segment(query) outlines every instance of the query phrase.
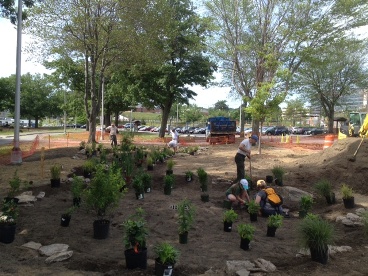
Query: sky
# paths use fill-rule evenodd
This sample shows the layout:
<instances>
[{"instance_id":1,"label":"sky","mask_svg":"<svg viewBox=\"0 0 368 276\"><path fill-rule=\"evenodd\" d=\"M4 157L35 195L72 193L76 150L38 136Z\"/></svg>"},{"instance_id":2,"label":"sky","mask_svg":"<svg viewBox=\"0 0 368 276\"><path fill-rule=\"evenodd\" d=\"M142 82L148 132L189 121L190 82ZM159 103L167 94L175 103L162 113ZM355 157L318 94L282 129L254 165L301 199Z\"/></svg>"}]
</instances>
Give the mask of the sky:
<instances>
[{"instance_id":1,"label":"sky","mask_svg":"<svg viewBox=\"0 0 368 276\"><path fill-rule=\"evenodd\" d=\"M2 43L0 43L0 77L7 77L13 74L16 74L16 58L17 36L17 32L15 26L11 24L7 19L0 18L0 32L2 39ZM213 107L216 102L226 100L227 105L231 108L238 108L240 104L240 100L234 100L228 97L230 89L227 87L210 87L206 89L199 86L193 86L192 90L198 94L195 99L190 101L190 104L194 104L200 107L206 108ZM39 74L50 73L44 66L34 61L26 54L22 54L21 61L21 74L31 73L32 74L41 73ZM22 49L25 49L25 46L32 41L31 35L22 35ZM222 76L216 74L216 81Z\"/></svg>"}]
</instances>

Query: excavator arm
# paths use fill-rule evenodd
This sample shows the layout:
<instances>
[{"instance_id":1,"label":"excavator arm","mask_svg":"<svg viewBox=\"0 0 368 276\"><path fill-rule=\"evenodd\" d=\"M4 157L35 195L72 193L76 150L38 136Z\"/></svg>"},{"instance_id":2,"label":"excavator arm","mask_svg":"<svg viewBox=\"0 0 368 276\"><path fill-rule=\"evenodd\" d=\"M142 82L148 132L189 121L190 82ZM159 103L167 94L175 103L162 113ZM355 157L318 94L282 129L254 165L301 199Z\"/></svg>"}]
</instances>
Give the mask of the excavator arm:
<instances>
[{"instance_id":1,"label":"excavator arm","mask_svg":"<svg viewBox=\"0 0 368 276\"><path fill-rule=\"evenodd\" d=\"M368 136L368 113L365 117L363 124L362 124L360 129L359 132L360 137Z\"/></svg>"}]
</instances>

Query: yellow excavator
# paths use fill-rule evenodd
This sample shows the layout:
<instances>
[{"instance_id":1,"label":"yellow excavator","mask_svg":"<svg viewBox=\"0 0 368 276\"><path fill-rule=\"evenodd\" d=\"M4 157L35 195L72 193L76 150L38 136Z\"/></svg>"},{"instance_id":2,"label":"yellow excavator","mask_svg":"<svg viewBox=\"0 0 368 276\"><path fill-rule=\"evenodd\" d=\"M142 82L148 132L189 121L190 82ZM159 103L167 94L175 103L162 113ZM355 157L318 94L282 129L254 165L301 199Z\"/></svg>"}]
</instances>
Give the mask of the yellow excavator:
<instances>
[{"instance_id":1,"label":"yellow excavator","mask_svg":"<svg viewBox=\"0 0 368 276\"><path fill-rule=\"evenodd\" d=\"M368 116L365 116L364 122L363 123L360 128L359 132L359 136L362 137L366 136L367 138L368 136Z\"/></svg>"}]
</instances>

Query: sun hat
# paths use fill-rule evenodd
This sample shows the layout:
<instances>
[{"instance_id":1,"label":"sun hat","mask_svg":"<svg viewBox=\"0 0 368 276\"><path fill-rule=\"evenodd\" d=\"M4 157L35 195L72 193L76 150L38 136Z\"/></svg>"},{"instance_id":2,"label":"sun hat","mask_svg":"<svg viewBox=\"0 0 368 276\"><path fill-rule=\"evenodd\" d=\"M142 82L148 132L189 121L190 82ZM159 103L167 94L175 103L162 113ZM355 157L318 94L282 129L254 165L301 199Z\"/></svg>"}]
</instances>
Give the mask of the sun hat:
<instances>
[{"instance_id":1,"label":"sun hat","mask_svg":"<svg viewBox=\"0 0 368 276\"><path fill-rule=\"evenodd\" d=\"M266 182L263 180L258 180L257 182L257 186L266 186Z\"/></svg>"},{"instance_id":2,"label":"sun hat","mask_svg":"<svg viewBox=\"0 0 368 276\"><path fill-rule=\"evenodd\" d=\"M248 190L248 181L245 179L241 179L240 182L241 185L243 186L244 190Z\"/></svg>"},{"instance_id":3,"label":"sun hat","mask_svg":"<svg viewBox=\"0 0 368 276\"><path fill-rule=\"evenodd\" d=\"M258 142L258 136L256 135L251 135L251 137L249 138L251 138L257 142Z\"/></svg>"}]
</instances>

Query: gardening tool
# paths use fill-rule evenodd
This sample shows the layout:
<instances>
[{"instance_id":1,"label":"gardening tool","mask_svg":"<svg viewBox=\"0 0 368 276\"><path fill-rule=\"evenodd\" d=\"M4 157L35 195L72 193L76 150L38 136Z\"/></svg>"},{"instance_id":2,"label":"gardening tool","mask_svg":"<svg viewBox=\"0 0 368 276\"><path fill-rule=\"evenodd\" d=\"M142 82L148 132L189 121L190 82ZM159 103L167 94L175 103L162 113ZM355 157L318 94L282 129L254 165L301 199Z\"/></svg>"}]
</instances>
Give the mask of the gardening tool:
<instances>
[{"instance_id":1,"label":"gardening tool","mask_svg":"<svg viewBox=\"0 0 368 276\"><path fill-rule=\"evenodd\" d=\"M249 169L250 177L252 180L252 171L251 160L249 157Z\"/></svg>"},{"instance_id":2,"label":"gardening tool","mask_svg":"<svg viewBox=\"0 0 368 276\"><path fill-rule=\"evenodd\" d=\"M358 151L360 148L363 142L365 136L363 136L359 144L359 145L356 150L353 156L347 159L350 161L354 162L356 160L356 156L358 152Z\"/></svg>"}]
</instances>

